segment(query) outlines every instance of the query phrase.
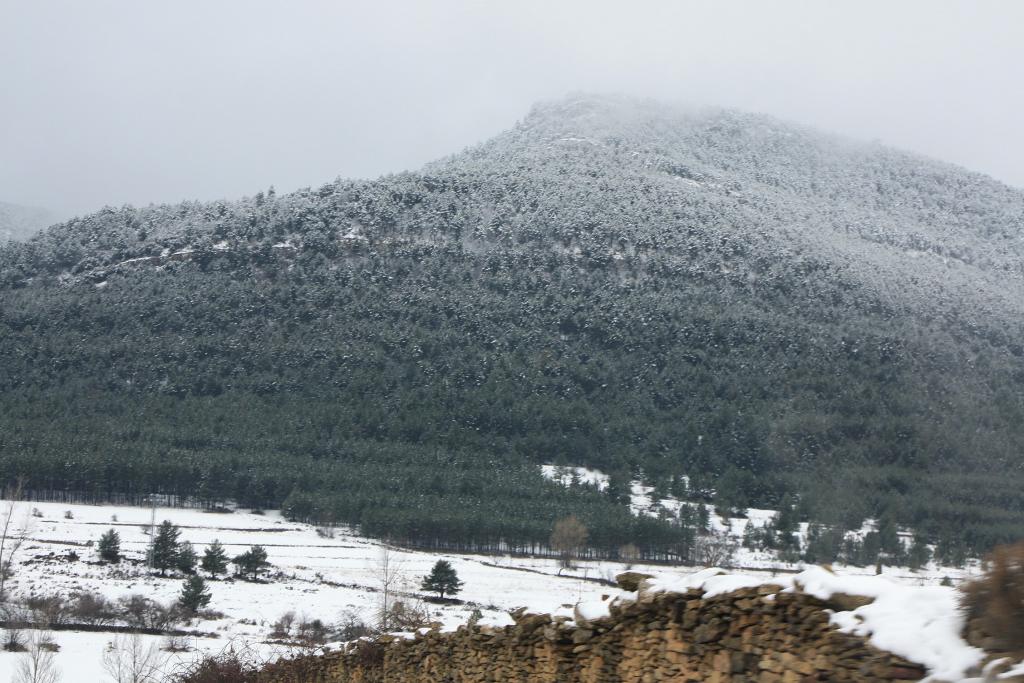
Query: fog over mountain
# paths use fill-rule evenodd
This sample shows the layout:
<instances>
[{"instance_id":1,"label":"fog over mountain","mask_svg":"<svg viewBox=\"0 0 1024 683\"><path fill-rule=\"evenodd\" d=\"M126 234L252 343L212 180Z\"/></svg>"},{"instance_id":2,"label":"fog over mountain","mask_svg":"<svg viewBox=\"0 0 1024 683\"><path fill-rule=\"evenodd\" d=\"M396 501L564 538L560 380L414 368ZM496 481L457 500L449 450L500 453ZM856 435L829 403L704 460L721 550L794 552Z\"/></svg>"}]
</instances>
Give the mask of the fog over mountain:
<instances>
[{"instance_id":1,"label":"fog over mountain","mask_svg":"<svg viewBox=\"0 0 1024 683\"><path fill-rule=\"evenodd\" d=\"M34 3L0 0L0 197L9 202L48 207L63 216L82 215L105 206L232 198L272 184L284 192L335 177L370 177L412 168L477 142L513 125L534 102L581 89L756 111L916 151L982 171L1018 187L1024 186L1024 135L1017 116L1024 107L1024 90L1016 86L1024 52L1018 29L1024 22L1024 5L1014 2L865 1L853 5L782 0L775 2L639 2L628 7L605 0L546 3L482 3L469 1L343 3L307 0L283 8L270 0L185 1L164 6L119 0L91 3L63 0Z\"/></svg>"},{"instance_id":2,"label":"fog over mountain","mask_svg":"<svg viewBox=\"0 0 1024 683\"><path fill-rule=\"evenodd\" d=\"M1024 421L1024 192L978 173L878 144L859 142L754 113L583 93L539 104L514 128L424 168L371 180L340 180L292 193L263 191L241 200L108 209L55 226L40 238L0 249L0 465L40 489L172 493L237 498L257 506L283 505L300 516L358 523L370 533L470 547L500 538L528 544L546 539L552 520L570 510L586 518L596 547L613 548L629 539L659 549L672 545L672 528L632 520L617 498L592 491L565 492L539 476L541 462L587 465L673 489L689 476L687 494L736 509L798 500L807 516L854 529L866 516L888 515L941 541L978 549L1021 533Z\"/></svg>"},{"instance_id":3,"label":"fog over mountain","mask_svg":"<svg viewBox=\"0 0 1024 683\"><path fill-rule=\"evenodd\" d=\"M26 239L56 221L54 215L43 209L0 202L0 242L8 240L19 240Z\"/></svg>"}]
</instances>

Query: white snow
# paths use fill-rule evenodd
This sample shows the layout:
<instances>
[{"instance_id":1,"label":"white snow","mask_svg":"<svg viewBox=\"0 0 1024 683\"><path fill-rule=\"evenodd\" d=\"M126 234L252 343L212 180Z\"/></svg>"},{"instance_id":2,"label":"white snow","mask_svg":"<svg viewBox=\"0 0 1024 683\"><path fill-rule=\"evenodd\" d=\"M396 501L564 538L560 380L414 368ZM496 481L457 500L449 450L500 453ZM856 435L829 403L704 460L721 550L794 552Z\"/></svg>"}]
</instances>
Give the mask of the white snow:
<instances>
[{"instance_id":1,"label":"white snow","mask_svg":"<svg viewBox=\"0 0 1024 683\"><path fill-rule=\"evenodd\" d=\"M339 527L332 538L320 536L314 527L285 521L278 513L254 514L243 510L226 515L163 506L155 511L155 521L172 520L201 555L205 546L218 538L232 556L257 543L265 546L277 575L271 584L221 580L208 582L214 597L210 607L225 614L223 619L193 622L185 628L220 636L195 639L196 652L174 658L219 651L236 642L262 652L279 652L280 646L267 642L274 621L290 610L300 618L337 623L344 612L352 612L369 621L378 605L379 563L384 544ZM959 639L960 618L954 589L935 585L947 570L914 573L888 568L885 577L867 576L874 568L847 568L838 575L817 567L790 574L759 564L739 573L713 568L696 571L637 564L631 569L654 575L643 590L684 592L695 587L712 596L750 586L773 584L823 597L839 592L871 596L876 602L852 611L835 613L831 619L842 629L870 637L876 645L928 666L935 675L956 681L981 655ZM439 558L450 561L464 584L460 605L425 605L446 631L466 622L477 608L482 614L479 624L498 627L513 623L508 612L524 606L529 612L548 613L572 621L590 621L607 616L611 601L635 597L597 580L609 581L626 567L611 561L578 562L573 569L563 570L556 559L454 555L390 549L391 560L400 570L399 600L420 602L419 582ZM87 545L112 526L121 534L123 551L131 558L143 558L153 513L149 508L20 502L19 515L32 523L26 540L15 559L15 575L8 585L15 596L94 591L113 599L138 592L167 604L180 592L181 578L151 576L145 567L125 563L115 566L96 563L95 549ZM103 651L113 634L62 632L53 634L61 647L57 662L76 677L63 680L105 681L99 669ZM0 652L0 681L8 680L18 662L18 654ZM577 480L602 484L600 472L575 472ZM767 514L755 513L747 523L760 523ZM70 550L81 556L77 562L63 559ZM40 517L27 515L35 507Z\"/></svg>"},{"instance_id":2,"label":"white snow","mask_svg":"<svg viewBox=\"0 0 1024 683\"><path fill-rule=\"evenodd\" d=\"M822 567L811 567L795 575L779 577L770 581L782 586L785 591L800 591L825 600L839 593L873 598L873 602L853 610L834 612L830 621L844 632L866 637L877 647L928 667L930 677L936 680L966 680L967 672L980 663L984 655L982 651L967 644L960 636L964 623L955 588L936 585L914 586L897 583L881 576L841 575ZM705 598L744 588L760 586L766 583L763 577L740 574L728 574L718 568L710 568L687 575L659 575L641 588L651 592L685 592L690 589L703 589Z\"/></svg>"},{"instance_id":3,"label":"white snow","mask_svg":"<svg viewBox=\"0 0 1024 683\"><path fill-rule=\"evenodd\" d=\"M954 680L963 678L967 670L981 661L983 652L966 644L960 636L964 624L955 589L941 586L911 586L899 585L880 577L861 577L841 576L815 566L793 577L793 584L808 593L824 599L835 593L843 593L873 597L874 602L851 611L834 613L832 620L843 631L868 637L876 646L926 666L934 678L941 680Z\"/></svg>"}]
</instances>

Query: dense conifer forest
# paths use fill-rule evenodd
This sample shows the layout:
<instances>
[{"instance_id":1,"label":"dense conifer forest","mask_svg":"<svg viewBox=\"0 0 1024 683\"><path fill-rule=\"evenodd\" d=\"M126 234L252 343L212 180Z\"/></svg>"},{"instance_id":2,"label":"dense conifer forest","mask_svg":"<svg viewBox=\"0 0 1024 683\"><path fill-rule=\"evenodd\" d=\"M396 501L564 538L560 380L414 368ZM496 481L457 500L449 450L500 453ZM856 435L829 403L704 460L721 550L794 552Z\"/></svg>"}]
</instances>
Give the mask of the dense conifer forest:
<instances>
[{"instance_id":1,"label":"dense conifer forest","mask_svg":"<svg viewBox=\"0 0 1024 683\"><path fill-rule=\"evenodd\" d=\"M1024 192L958 168L876 145L851 142L761 116L609 98L579 97L539 106L512 131L418 171L277 195L271 190L237 201L106 209L53 227L27 243L0 246L0 476L40 493L62 491L97 500L157 493L286 509L296 519L358 524L365 532L432 547L533 550L546 543L555 519L574 513L586 523L596 553L634 542L649 556L666 556L691 540L677 520L635 519L619 495L544 481L540 463L581 464L731 509L793 505L799 515L833 529L853 528L872 515L915 527L927 541L979 551L1024 535Z\"/></svg>"}]
</instances>

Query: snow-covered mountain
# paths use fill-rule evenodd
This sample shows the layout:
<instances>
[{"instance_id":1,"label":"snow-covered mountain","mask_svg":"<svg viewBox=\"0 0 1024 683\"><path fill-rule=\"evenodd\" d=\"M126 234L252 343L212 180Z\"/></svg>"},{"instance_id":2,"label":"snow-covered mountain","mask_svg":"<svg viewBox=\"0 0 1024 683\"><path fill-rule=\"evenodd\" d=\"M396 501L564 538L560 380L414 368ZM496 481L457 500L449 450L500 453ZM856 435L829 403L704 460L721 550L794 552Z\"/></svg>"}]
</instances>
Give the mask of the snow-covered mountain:
<instances>
[{"instance_id":1,"label":"snow-covered mountain","mask_svg":"<svg viewBox=\"0 0 1024 683\"><path fill-rule=\"evenodd\" d=\"M881 146L849 140L762 115L589 95L537 105L513 130L419 170L371 180L342 180L280 196L270 191L236 201L109 209L54 226L37 240L0 248L0 430L0 469L37 487L192 495L288 509L297 519L346 521L379 535L446 548L544 545L555 519L574 512L589 522L596 551L610 556L630 540L653 553L670 553L675 531L653 520L641 529L625 504L593 489L563 489L539 475L540 463L572 464L619 475L643 471L645 484L667 492L688 477L683 497L728 508L777 509L787 496L805 518L850 531L883 516L924 535L927 543L966 546L975 554L1023 533L1024 487L1024 192L962 168Z\"/></svg>"}]
</instances>

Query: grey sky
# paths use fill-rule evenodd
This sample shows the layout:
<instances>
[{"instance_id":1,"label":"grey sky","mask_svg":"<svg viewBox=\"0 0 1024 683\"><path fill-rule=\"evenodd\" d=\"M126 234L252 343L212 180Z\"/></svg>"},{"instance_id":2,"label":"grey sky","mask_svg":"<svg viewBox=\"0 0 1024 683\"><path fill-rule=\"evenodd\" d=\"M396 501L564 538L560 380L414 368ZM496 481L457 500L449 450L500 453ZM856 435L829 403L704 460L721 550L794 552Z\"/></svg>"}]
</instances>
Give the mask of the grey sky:
<instances>
[{"instance_id":1,"label":"grey sky","mask_svg":"<svg viewBox=\"0 0 1024 683\"><path fill-rule=\"evenodd\" d=\"M623 92L759 111L921 152L975 169L1024 188L1024 40L1024 2L1005 0L953 2L592 2L346 2L234 0L178 0L158 3L133 0L0 0L0 200L48 207L63 214L87 212L103 205L241 196L269 186L285 191L343 176L364 177L411 168L495 134L520 118L534 101L579 90Z\"/></svg>"}]
</instances>

